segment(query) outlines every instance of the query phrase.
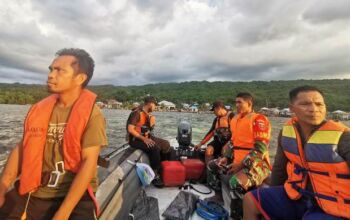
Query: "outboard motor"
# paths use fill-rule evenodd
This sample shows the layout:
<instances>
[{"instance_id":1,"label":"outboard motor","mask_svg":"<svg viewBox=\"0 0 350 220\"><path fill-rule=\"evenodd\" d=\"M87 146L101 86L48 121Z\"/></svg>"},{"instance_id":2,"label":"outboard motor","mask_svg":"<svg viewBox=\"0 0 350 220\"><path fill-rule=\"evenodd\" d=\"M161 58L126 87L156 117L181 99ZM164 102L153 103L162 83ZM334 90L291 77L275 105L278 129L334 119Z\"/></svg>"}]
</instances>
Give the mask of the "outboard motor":
<instances>
[{"instance_id":1,"label":"outboard motor","mask_svg":"<svg viewBox=\"0 0 350 220\"><path fill-rule=\"evenodd\" d=\"M178 147L175 152L176 152L175 157L178 160L184 157L185 158L197 158L200 156L198 151L194 151L194 146L192 143L192 127L190 123L184 120L181 120L178 126L178 133L176 138L178 142Z\"/></svg>"},{"instance_id":2,"label":"outboard motor","mask_svg":"<svg viewBox=\"0 0 350 220\"><path fill-rule=\"evenodd\" d=\"M183 120L179 123L178 128L177 139L179 146L180 149L188 149L191 144L192 140L192 128L190 123L184 120Z\"/></svg>"}]
</instances>

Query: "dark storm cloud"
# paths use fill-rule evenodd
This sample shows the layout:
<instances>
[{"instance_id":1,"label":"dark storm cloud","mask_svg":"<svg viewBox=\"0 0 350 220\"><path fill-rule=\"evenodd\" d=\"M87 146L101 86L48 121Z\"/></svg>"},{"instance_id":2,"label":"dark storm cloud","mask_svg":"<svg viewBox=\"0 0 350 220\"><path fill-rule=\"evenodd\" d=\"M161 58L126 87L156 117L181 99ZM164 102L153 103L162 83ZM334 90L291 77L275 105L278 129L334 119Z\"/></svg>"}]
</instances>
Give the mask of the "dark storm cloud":
<instances>
[{"instance_id":1,"label":"dark storm cloud","mask_svg":"<svg viewBox=\"0 0 350 220\"><path fill-rule=\"evenodd\" d=\"M350 15L349 11L350 5L350 1L346 0L338 0L332 3L329 1L325 0L322 0L314 2L311 6L310 4L309 8L303 13L303 18L313 23L327 23L341 20L349 22Z\"/></svg>"},{"instance_id":2,"label":"dark storm cloud","mask_svg":"<svg viewBox=\"0 0 350 220\"><path fill-rule=\"evenodd\" d=\"M47 75L46 73L40 74L39 74L36 72L31 72L27 70L23 71L23 70L16 69L12 69L7 67L2 67L4 66L0 65L0 74L2 77L2 81L0 82L10 83L14 82L25 83L31 83L36 82L41 84L45 84L46 83Z\"/></svg>"},{"instance_id":3,"label":"dark storm cloud","mask_svg":"<svg viewBox=\"0 0 350 220\"><path fill-rule=\"evenodd\" d=\"M350 18L350 1L340 0L336 3L324 0L297 1L281 0L262 1L258 0L213 0L167 1L137 0L99 1L95 0L59 1L20 0L3 3L0 12L0 82L11 82L42 83L46 81L47 67L54 57L56 51L65 47L77 47L86 49L95 60L96 68L92 83L97 84L136 85L160 82L177 82L195 80L232 80L236 81L292 79L303 78L350 78L350 28L349 24Z\"/></svg>"}]
</instances>

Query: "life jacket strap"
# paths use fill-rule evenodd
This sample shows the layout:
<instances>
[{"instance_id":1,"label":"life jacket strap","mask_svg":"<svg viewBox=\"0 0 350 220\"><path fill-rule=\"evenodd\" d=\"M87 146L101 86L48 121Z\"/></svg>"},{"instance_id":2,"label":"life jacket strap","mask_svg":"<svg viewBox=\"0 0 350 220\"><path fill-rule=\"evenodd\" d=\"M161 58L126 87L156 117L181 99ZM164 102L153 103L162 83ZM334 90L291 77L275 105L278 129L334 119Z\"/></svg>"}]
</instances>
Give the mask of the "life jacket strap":
<instances>
[{"instance_id":1,"label":"life jacket strap","mask_svg":"<svg viewBox=\"0 0 350 220\"><path fill-rule=\"evenodd\" d=\"M99 217L99 216L101 213L100 207L98 203L97 199L94 193L91 185L89 184L88 188L87 189L88 193L92 200L94 204L96 212L97 217Z\"/></svg>"}]
</instances>

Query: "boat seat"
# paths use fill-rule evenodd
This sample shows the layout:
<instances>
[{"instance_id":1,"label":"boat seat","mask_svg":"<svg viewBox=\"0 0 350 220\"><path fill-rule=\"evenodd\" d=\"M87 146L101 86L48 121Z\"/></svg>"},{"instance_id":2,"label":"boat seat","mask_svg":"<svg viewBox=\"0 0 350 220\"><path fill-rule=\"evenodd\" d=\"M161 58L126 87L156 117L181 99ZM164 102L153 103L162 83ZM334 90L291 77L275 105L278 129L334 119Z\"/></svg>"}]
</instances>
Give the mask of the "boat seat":
<instances>
[{"instance_id":1,"label":"boat seat","mask_svg":"<svg viewBox=\"0 0 350 220\"><path fill-rule=\"evenodd\" d=\"M101 209L101 214L99 219L118 219L123 220L128 219L129 213L142 187L140 182L136 173L135 165L127 161L136 162L140 162L149 164L148 156L140 150L137 150L129 147L109 160L109 164L108 168L98 167L98 174L100 181L99 187L96 196Z\"/></svg>"}]
</instances>

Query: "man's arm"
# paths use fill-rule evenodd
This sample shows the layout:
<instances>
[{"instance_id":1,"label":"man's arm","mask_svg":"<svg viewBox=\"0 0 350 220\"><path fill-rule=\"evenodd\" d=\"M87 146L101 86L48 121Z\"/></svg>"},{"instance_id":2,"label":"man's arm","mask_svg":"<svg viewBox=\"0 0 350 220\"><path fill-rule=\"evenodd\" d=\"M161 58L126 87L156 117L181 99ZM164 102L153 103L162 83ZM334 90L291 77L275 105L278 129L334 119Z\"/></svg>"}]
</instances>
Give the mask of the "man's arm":
<instances>
[{"instance_id":1,"label":"man's arm","mask_svg":"<svg viewBox=\"0 0 350 220\"><path fill-rule=\"evenodd\" d=\"M136 131L136 126L132 124L129 124L128 127L128 133L132 135L134 137L141 140L142 141L149 147L151 147L155 146L155 142L151 139L144 136L140 134Z\"/></svg>"},{"instance_id":2,"label":"man's arm","mask_svg":"<svg viewBox=\"0 0 350 220\"><path fill-rule=\"evenodd\" d=\"M20 154L22 146L22 142L20 142L12 151L9 156L6 164L1 176L0 183L0 207L4 204L5 200L5 195L18 176L20 172Z\"/></svg>"},{"instance_id":3,"label":"man's arm","mask_svg":"<svg viewBox=\"0 0 350 220\"><path fill-rule=\"evenodd\" d=\"M155 142L152 139L145 137L138 132L136 130L136 126L140 119L140 116L139 111L135 111L131 113L127 121L127 128L128 134L130 134L134 137L144 142L148 147L152 147L155 146Z\"/></svg>"},{"instance_id":4,"label":"man's arm","mask_svg":"<svg viewBox=\"0 0 350 220\"><path fill-rule=\"evenodd\" d=\"M216 117L213 122L211 127L205 136L200 143L195 146L198 150L200 147L201 146L205 144L213 137L216 123L217 119Z\"/></svg>"},{"instance_id":5,"label":"man's arm","mask_svg":"<svg viewBox=\"0 0 350 220\"><path fill-rule=\"evenodd\" d=\"M350 132L346 130L340 138L338 148L338 153L347 163L350 168Z\"/></svg>"},{"instance_id":6,"label":"man's arm","mask_svg":"<svg viewBox=\"0 0 350 220\"><path fill-rule=\"evenodd\" d=\"M55 215L53 219L56 220L68 219L73 210L82 197L86 191L92 179L97 171L97 160L100 152L101 146L92 146L94 147L82 148L82 159L80 168L74 179L70 188L63 202L58 210Z\"/></svg>"},{"instance_id":7,"label":"man's arm","mask_svg":"<svg viewBox=\"0 0 350 220\"><path fill-rule=\"evenodd\" d=\"M286 181L288 177L287 175L286 168L288 160L284 154L282 149L281 142L281 137L282 133L281 131L278 137L278 143L277 150L273 166L272 170L271 179L271 185L274 186L283 185L285 181Z\"/></svg>"},{"instance_id":8,"label":"man's arm","mask_svg":"<svg viewBox=\"0 0 350 220\"><path fill-rule=\"evenodd\" d=\"M143 139L147 138L137 132L136 130L136 126L132 124L128 124L128 133L132 135L134 137L143 141L145 140Z\"/></svg>"}]
</instances>

